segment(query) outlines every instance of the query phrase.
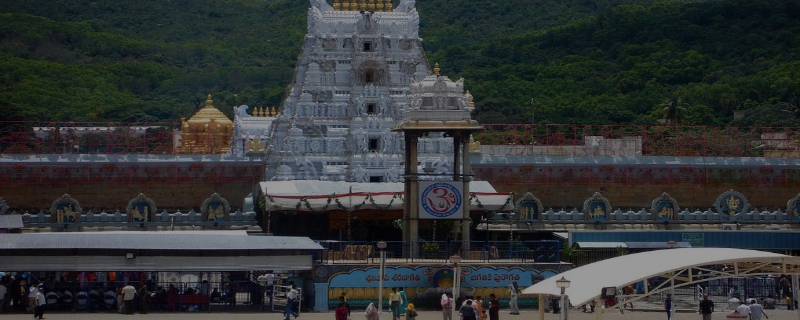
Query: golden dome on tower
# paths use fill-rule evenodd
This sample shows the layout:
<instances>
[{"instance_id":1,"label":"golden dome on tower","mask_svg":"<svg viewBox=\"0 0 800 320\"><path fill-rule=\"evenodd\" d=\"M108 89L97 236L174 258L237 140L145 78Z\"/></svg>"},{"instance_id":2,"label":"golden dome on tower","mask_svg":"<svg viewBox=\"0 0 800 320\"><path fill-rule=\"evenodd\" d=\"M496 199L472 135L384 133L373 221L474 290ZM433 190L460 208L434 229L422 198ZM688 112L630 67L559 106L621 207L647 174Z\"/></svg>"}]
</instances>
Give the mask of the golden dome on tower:
<instances>
[{"instance_id":1,"label":"golden dome on tower","mask_svg":"<svg viewBox=\"0 0 800 320\"><path fill-rule=\"evenodd\" d=\"M177 150L179 153L202 154L212 154L227 153L230 149L230 141L233 129L233 122L219 110L213 106L213 99L209 93L205 102L205 106L188 120L182 118L181 131L181 143Z\"/></svg>"},{"instance_id":2,"label":"golden dome on tower","mask_svg":"<svg viewBox=\"0 0 800 320\"><path fill-rule=\"evenodd\" d=\"M221 111L214 107L212 98L211 94L208 94L205 102L205 106L201 109L186 122L191 123L206 123L212 121L212 120L218 123L231 124L232 126L232 121L225 115Z\"/></svg>"}]
</instances>

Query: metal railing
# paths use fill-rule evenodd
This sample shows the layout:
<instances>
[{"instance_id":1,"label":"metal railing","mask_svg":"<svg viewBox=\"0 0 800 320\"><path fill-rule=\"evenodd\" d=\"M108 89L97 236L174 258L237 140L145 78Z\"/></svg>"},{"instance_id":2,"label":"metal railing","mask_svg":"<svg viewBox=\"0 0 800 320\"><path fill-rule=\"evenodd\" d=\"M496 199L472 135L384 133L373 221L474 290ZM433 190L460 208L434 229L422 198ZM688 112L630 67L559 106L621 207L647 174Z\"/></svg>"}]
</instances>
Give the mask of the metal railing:
<instances>
[{"instance_id":1,"label":"metal railing","mask_svg":"<svg viewBox=\"0 0 800 320\"><path fill-rule=\"evenodd\" d=\"M773 127L726 127L704 126L673 126L659 125L647 126L625 125L529 124L482 124L484 131L474 135L475 141L481 142L483 154L512 155L557 155L580 156L691 156L714 157L800 157L798 138L799 128Z\"/></svg>"},{"instance_id":2,"label":"metal railing","mask_svg":"<svg viewBox=\"0 0 800 320\"><path fill-rule=\"evenodd\" d=\"M484 130L474 135L475 141L480 142L483 154L502 155L561 155L584 156L691 156L714 157L777 157L800 158L799 128L783 127L735 127L654 125L650 126L624 125L530 124L483 124ZM0 154L174 154L176 133L180 128L180 123L109 123L43 122L24 121L18 122L0 121Z\"/></svg>"}]
</instances>

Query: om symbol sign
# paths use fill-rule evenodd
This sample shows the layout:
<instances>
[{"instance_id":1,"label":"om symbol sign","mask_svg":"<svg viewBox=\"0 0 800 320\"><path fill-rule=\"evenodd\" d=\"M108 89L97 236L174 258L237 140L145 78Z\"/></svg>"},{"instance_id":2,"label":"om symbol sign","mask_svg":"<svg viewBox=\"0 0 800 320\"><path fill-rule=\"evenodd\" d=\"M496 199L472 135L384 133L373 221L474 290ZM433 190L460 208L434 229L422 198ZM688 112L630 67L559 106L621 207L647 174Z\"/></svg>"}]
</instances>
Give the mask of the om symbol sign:
<instances>
[{"instance_id":1,"label":"om symbol sign","mask_svg":"<svg viewBox=\"0 0 800 320\"><path fill-rule=\"evenodd\" d=\"M421 194L422 206L425 212L436 217L443 218L452 215L460 210L462 205L462 196L456 187L447 183L434 183L425 188Z\"/></svg>"}]
</instances>

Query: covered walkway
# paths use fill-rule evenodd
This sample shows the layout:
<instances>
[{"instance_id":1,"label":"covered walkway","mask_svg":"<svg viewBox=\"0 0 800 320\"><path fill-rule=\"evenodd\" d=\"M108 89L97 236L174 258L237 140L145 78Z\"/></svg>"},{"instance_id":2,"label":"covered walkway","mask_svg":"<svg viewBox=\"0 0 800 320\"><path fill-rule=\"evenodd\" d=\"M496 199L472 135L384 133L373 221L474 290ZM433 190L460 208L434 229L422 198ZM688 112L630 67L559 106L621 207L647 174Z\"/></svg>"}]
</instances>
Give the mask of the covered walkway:
<instances>
[{"instance_id":1,"label":"covered walkway","mask_svg":"<svg viewBox=\"0 0 800 320\"><path fill-rule=\"evenodd\" d=\"M626 255L601 261L567 271L544 280L524 290L522 294L538 294L541 298L547 295L561 296L560 288L556 286L556 281L563 278L570 281L570 286L565 290L570 305L576 307L595 301L596 305L600 306L599 300L604 288L614 288L612 292L619 288L642 281L645 283L643 292L626 297L633 301L676 288L686 286L705 281L738 277L792 274L794 290L797 293L797 277L800 272L800 257L791 256L760 251L726 248L676 248ZM616 310L612 308L598 308L597 316L599 320L604 310ZM540 320L544 317L544 309L540 308ZM657 277L664 281L647 281ZM652 287L648 287L646 283L657 283Z\"/></svg>"}]
</instances>

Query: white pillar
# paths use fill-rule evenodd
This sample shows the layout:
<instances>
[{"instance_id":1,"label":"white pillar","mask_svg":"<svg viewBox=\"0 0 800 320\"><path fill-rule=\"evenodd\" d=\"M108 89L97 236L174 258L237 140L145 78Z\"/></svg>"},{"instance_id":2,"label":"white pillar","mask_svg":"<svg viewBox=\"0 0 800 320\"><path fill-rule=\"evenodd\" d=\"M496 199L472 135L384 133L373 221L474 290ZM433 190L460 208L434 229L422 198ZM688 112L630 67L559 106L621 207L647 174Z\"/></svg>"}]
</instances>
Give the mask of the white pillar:
<instances>
[{"instance_id":1,"label":"white pillar","mask_svg":"<svg viewBox=\"0 0 800 320\"><path fill-rule=\"evenodd\" d=\"M538 296L539 306L538 310L539 320L544 320L544 313L546 305L545 296L544 294L539 294Z\"/></svg>"},{"instance_id":2,"label":"white pillar","mask_svg":"<svg viewBox=\"0 0 800 320\"><path fill-rule=\"evenodd\" d=\"M382 312L383 298L383 281L385 272L386 264L386 254L385 249L381 249L380 254L379 280L378 305L379 317Z\"/></svg>"}]
</instances>

